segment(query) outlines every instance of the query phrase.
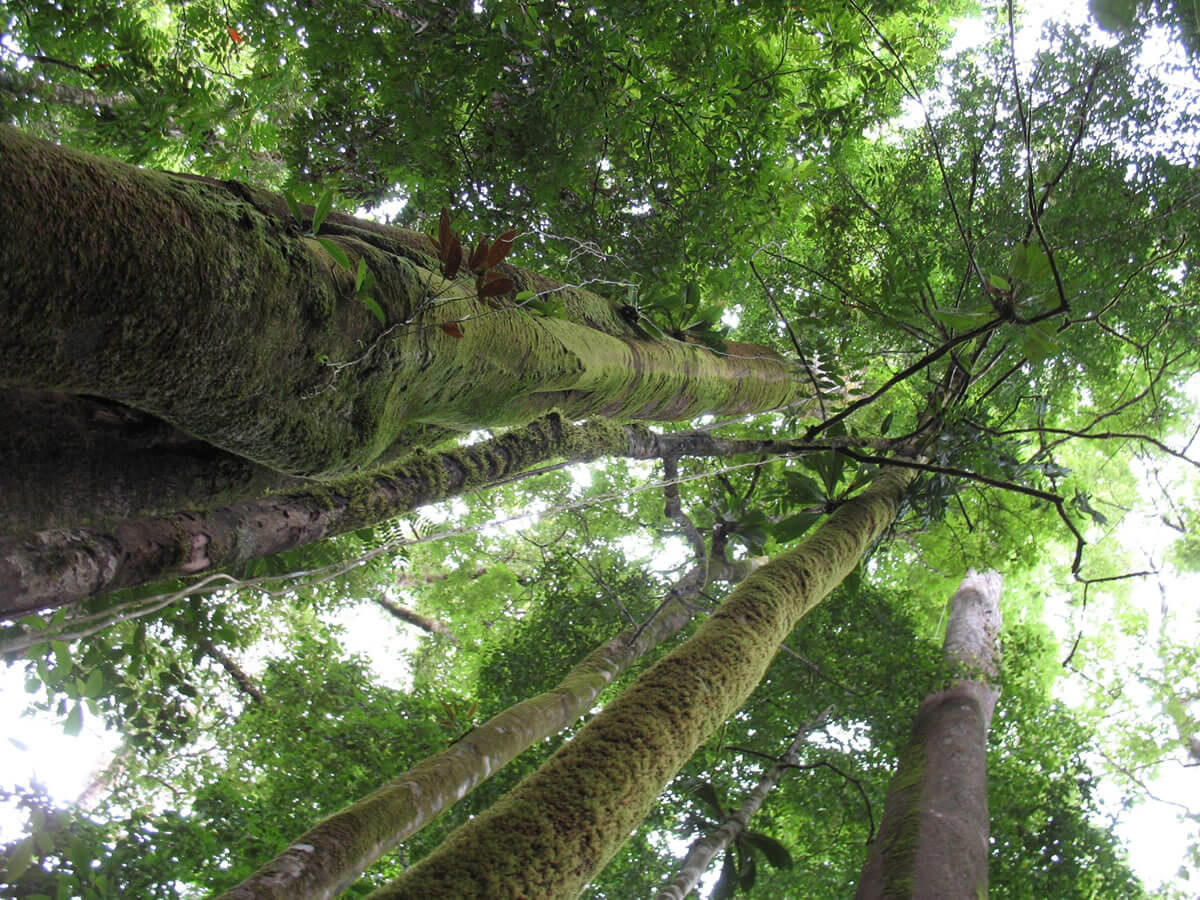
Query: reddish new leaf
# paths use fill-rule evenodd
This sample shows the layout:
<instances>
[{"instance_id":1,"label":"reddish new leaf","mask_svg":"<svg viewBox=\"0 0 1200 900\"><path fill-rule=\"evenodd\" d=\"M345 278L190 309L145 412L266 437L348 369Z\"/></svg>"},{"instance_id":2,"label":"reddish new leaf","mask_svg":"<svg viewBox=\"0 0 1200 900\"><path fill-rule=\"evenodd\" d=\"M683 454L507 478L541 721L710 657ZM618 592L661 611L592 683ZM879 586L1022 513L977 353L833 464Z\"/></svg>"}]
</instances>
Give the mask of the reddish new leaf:
<instances>
[{"instance_id":1,"label":"reddish new leaf","mask_svg":"<svg viewBox=\"0 0 1200 900\"><path fill-rule=\"evenodd\" d=\"M439 325L440 329L445 333L450 336L457 339L464 337L464 332L459 322L455 321L449 321Z\"/></svg>"},{"instance_id":2,"label":"reddish new leaf","mask_svg":"<svg viewBox=\"0 0 1200 900\"><path fill-rule=\"evenodd\" d=\"M488 238L482 237L470 257L468 268L473 272L479 274L486 270L486 264L489 248Z\"/></svg>"},{"instance_id":3,"label":"reddish new leaf","mask_svg":"<svg viewBox=\"0 0 1200 900\"><path fill-rule=\"evenodd\" d=\"M463 257L463 251L460 242L456 236L451 235L449 251L445 254L445 258L443 266L443 273L446 278L453 279L456 275L461 265Z\"/></svg>"},{"instance_id":4,"label":"reddish new leaf","mask_svg":"<svg viewBox=\"0 0 1200 900\"><path fill-rule=\"evenodd\" d=\"M515 238L517 234L516 230L510 230L499 236L491 247L488 253L486 263L486 268L492 268L502 261L508 254L512 248Z\"/></svg>"},{"instance_id":5,"label":"reddish new leaf","mask_svg":"<svg viewBox=\"0 0 1200 900\"><path fill-rule=\"evenodd\" d=\"M506 277L500 277L485 284L480 290L480 296L484 298L493 297L497 297L509 293L515 289L515 285L513 281Z\"/></svg>"},{"instance_id":6,"label":"reddish new leaf","mask_svg":"<svg viewBox=\"0 0 1200 900\"><path fill-rule=\"evenodd\" d=\"M235 44L240 44L244 42L244 38L237 30L230 26L226 26L229 35Z\"/></svg>"}]
</instances>

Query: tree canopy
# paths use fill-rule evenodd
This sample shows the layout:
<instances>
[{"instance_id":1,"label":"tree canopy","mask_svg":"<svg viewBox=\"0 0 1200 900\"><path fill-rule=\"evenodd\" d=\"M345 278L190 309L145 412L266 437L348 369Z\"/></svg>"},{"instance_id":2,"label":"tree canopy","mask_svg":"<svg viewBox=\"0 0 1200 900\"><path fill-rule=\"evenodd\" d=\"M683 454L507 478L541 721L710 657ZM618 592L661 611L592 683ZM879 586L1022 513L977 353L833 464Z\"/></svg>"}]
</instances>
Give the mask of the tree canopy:
<instances>
[{"instance_id":1,"label":"tree canopy","mask_svg":"<svg viewBox=\"0 0 1200 900\"><path fill-rule=\"evenodd\" d=\"M959 676L940 651L950 595L968 567L1000 569L1006 580L1001 689L989 740L990 890L999 897L1184 896L1181 887L1142 885L1113 829L1119 810L1154 794L1153 776L1200 761L1193 609L1169 591L1195 565L1198 158L1194 23L1187 3L1091 3L1094 24L1049 23L1032 52L1012 4L651 2L78 3L22 2L0 11L0 350L0 402L14 425L0 442L0 649L39 715L59 717L69 741L90 719L119 736L119 748L75 806L31 784L0 784L26 825L0 852L16 896L189 897L224 891L351 821L372 849L322 876L352 896L429 896L421 879L496 823L501 854L520 861L518 833L545 819L548 779L587 808L591 789L578 760L613 742L611 770L663 768L641 806L595 816L617 831L546 865L576 871L588 897L652 896L671 881L691 842L716 832L782 758L757 812L719 852L710 896L847 896L856 884L920 700ZM382 648L347 649L359 621L407 634L402 679L381 676ZM1162 521L1179 541L1144 564L1124 545L1138 522ZM446 796L376 812L421 765ZM988 39L952 53L956 16L982 15ZM1183 875L1199 867L1195 804L1179 803L1192 843ZM1162 606L1147 609L1142 586L1158 581Z\"/></svg>"}]
</instances>

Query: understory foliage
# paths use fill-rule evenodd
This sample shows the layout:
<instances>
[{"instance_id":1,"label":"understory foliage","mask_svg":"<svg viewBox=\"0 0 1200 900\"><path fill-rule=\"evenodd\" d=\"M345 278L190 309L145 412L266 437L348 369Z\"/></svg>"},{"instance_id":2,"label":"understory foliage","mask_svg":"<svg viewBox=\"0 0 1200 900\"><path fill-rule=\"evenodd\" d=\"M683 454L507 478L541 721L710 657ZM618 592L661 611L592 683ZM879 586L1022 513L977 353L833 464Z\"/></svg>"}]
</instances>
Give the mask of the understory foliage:
<instances>
[{"instance_id":1,"label":"understory foliage","mask_svg":"<svg viewBox=\"0 0 1200 900\"><path fill-rule=\"evenodd\" d=\"M442 268L467 265L482 235L505 252L479 257L478 298L487 301L501 258L600 293L640 341L699 344L717 354L781 356L817 398L814 407L654 426L652 433L676 450L567 467L554 460L465 496L223 571L92 597L66 608L0 623L0 649L35 714L61 721L68 742L89 723L106 728L113 748L77 805L33 782L0 782L25 824L0 851L14 896L194 897L233 887L310 827L524 699L550 688L595 647L659 614L691 571L780 555L893 465L920 470L895 522L840 587L797 626L748 702L691 758L584 896L651 896L669 880L687 844L719 826L802 728L811 730L790 770L710 878L715 896L831 897L851 895L920 698L952 680L939 653L947 601L966 567L1001 569L1006 586L1000 699L989 740L990 892L1008 898L1185 896L1182 887L1142 885L1114 831L1121 813L1150 794L1155 773L1200 761L1194 617L1172 594L1173 577L1196 568L1195 452L1197 132L1195 34L1183 4L1092 3L1096 25L1049 24L1033 52L1008 6L895 2L798 4L478 2L60 4L28 0L0 10L0 124L126 162L251 183L325 208L388 208L397 223L433 234ZM621 674L575 726L536 744L368 870L346 893L359 897L392 880L519 783L725 598L731 580L721 575L686 600L694 624ZM1178 540L1145 563L1121 541L1158 521ZM952 16L982 14L991 37L951 56ZM555 298L529 294L486 304L553 319ZM436 429L421 454L497 438ZM1196 867L1197 808L1182 802L1192 852L1178 883ZM1139 587L1158 579L1164 599L1147 606Z\"/></svg>"}]
</instances>

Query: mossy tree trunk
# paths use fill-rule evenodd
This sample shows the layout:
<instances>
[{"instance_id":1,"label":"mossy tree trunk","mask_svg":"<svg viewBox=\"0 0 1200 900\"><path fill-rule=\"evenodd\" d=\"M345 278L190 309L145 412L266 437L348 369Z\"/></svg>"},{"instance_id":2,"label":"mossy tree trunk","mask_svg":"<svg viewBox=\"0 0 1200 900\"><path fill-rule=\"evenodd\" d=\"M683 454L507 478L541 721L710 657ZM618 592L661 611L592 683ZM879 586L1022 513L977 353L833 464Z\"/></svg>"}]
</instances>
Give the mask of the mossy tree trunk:
<instances>
[{"instance_id":1,"label":"mossy tree trunk","mask_svg":"<svg viewBox=\"0 0 1200 900\"><path fill-rule=\"evenodd\" d=\"M810 390L776 354L722 355L683 341L646 340L601 297L501 263L515 287L562 298L567 319L534 316L511 301L496 309L479 299L470 273L444 279L431 242L422 235L334 214L320 226L320 236L335 243L355 268L362 261L376 282L372 292L387 321L381 323L355 293L355 277L291 216L282 198L243 185L142 170L30 138L0 126L0 194L6 202L0 221L0 391L47 391L106 399L158 419L199 441L282 474L321 478L357 471L426 441L428 430L521 425L555 408L573 419L600 415L619 420L684 420L703 413L734 414L772 409L794 402Z\"/></svg>"},{"instance_id":2,"label":"mossy tree trunk","mask_svg":"<svg viewBox=\"0 0 1200 900\"><path fill-rule=\"evenodd\" d=\"M804 614L824 598L856 565L865 551L895 517L902 494L914 475L910 469L887 469L863 493L841 505L807 540L750 575L688 641L651 668L536 772L486 812L458 829L433 853L388 886L371 895L376 898L574 898L647 814L660 792L692 754L747 699L765 673L778 648Z\"/></svg>"},{"instance_id":3,"label":"mossy tree trunk","mask_svg":"<svg viewBox=\"0 0 1200 900\"><path fill-rule=\"evenodd\" d=\"M989 837L986 758L987 735L998 694L993 682L998 673L1001 577L996 571L980 574L970 569L953 598L944 647L946 661L955 679L949 688L931 693L922 702L889 790L879 832L871 846L856 895L857 900L888 898L981 898L987 896Z\"/></svg>"}]
</instances>

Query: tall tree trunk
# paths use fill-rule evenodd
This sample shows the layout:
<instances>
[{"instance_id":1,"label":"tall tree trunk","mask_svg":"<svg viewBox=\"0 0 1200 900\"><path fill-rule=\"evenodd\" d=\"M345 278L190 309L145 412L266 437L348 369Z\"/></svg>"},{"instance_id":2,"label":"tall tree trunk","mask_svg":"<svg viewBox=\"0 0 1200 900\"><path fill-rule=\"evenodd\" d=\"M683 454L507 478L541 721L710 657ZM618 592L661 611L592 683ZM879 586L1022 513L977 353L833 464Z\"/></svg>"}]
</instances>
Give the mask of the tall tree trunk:
<instances>
[{"instance_id":1,"label":"tall tree trunk","mask_svg":"<svg viewBox=\"0 0 1200 900\"><path fill-rule=\"evenodd\" d=\"M987 734L998 695L994 680L998 673L1001 577L996 571L980 574L970 569L953 598L944 647L945 659L958 679L948 689L929 694L920 705L911 734L890 787L880 828L869 853L856 895L857 900L884 898L974 898L987 896L989 836L986 759Z\"/></svg>"},{"instance_id":2,"label":"tall tree trunk","mask_svg":"<svg viewBox=\"0 0 1200 900\"><path fill-rule=\"evenodd\" d=\"M668 781L719 725L742 705L764 675L778 647L806 612L822 600L855 566L867 548L895 517L903 492L914 476L910 469L887 469L862 493L840 506L809 538L750 575L690 639L641 676L544 765L492 808L456 830L439 848L391 884L371 895L376 898L419 898L574 897L603 866L647 813Z\"/></svg>"},{"instance_id":3,"label":"tall tree trunk","mask_svg":"<svg viewBox=\"0 0 1200 900\"><path fill-rule=\"evenodd\" d=\"M779 408L812 393L777 354L722 355L686 342L643 339L603 298L501 263L517 290L553 293L564 302L567 319L534 315L510 302L497 309L480 300L471 272L446 279L427 236L334 214L320 223L321 236L337 245L355 268L362 261L374 279L372 294L387 321L383 323L359 300L354 273L340 267L326 247L293 220L283 199L244 185L143 170L50 144L3 126L0 130L0 194L6 202L0 221L0 389L51 390L106 398L160 418L198 439L280 472L321 478L361 470L390 450L415 444L424 425L462 429L522 424L555 408L574 419L597 415L623 420L685 420L703 413L735 414Z\"/></svg>"},{"instance_id":4,"label":"tall tree trunk","mask_svg":"<svg viewBox=\"0 0 1200 900\"><path fill-rule=\"evenodd\" d=\"M373 862L428 823L529 747L571 725L590 708L600 693L638 659L679 631L692 617L686 602L711 581L737 579L753 566L713 562L696 564L672 589L668 603L646 628L628 629L596 649L567 673L555 688L514 705L468 733L443 752L430 757L355 804L320 823L235 888L221 896L221 900L259 900L334 897Z\"/></svg>"}]
</instances>

